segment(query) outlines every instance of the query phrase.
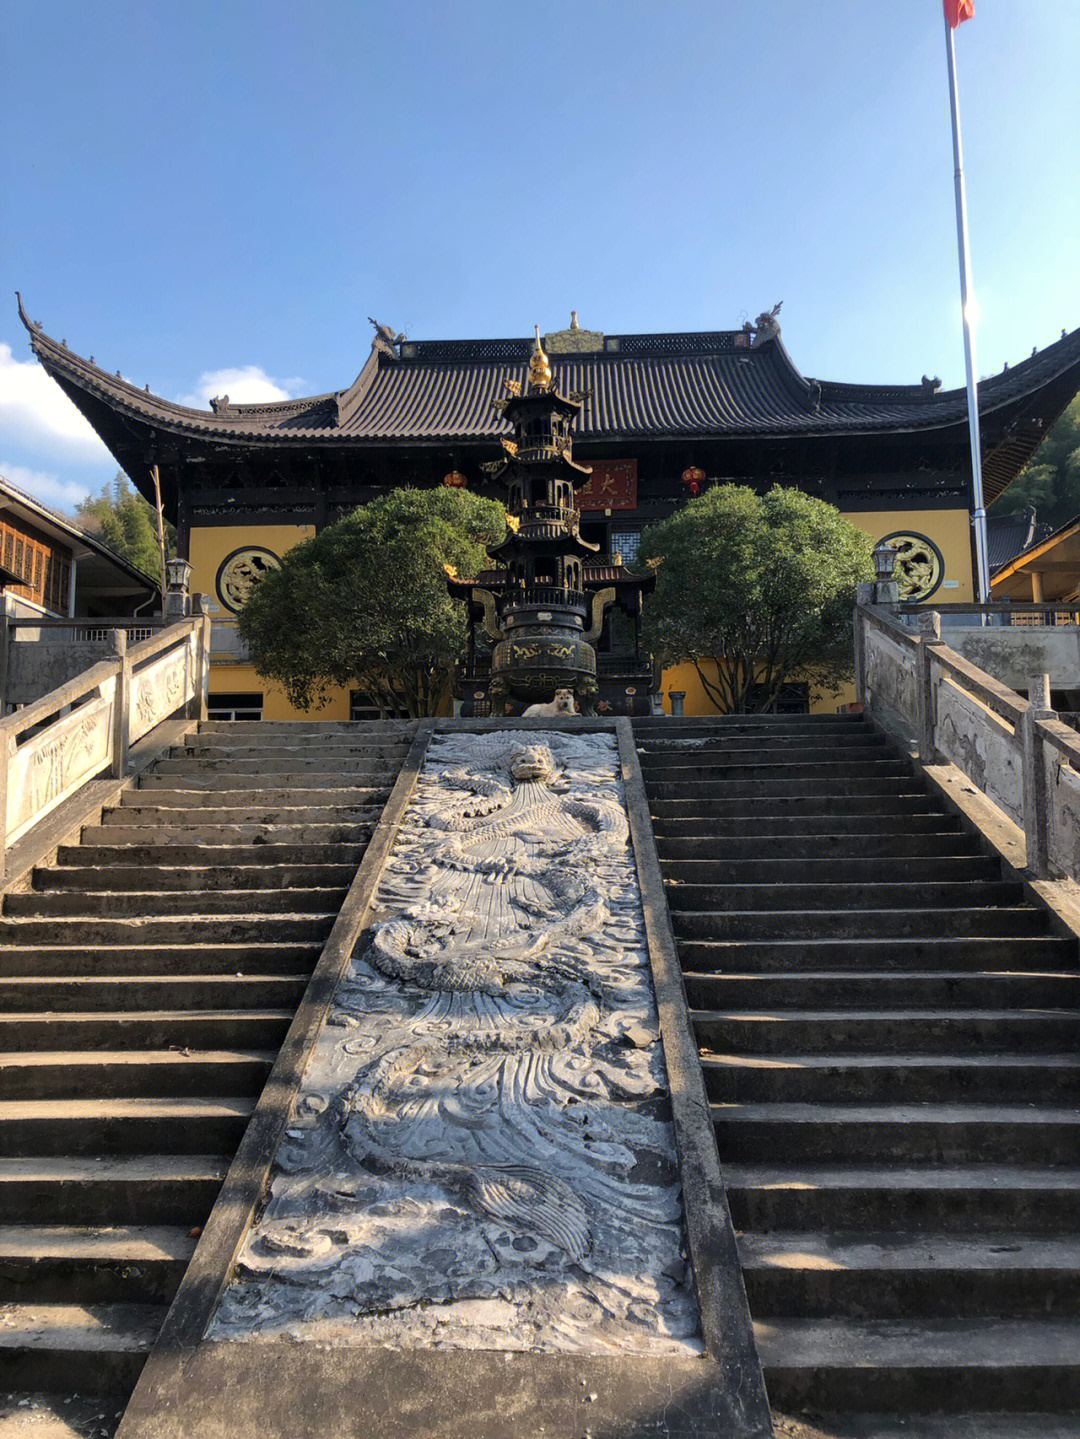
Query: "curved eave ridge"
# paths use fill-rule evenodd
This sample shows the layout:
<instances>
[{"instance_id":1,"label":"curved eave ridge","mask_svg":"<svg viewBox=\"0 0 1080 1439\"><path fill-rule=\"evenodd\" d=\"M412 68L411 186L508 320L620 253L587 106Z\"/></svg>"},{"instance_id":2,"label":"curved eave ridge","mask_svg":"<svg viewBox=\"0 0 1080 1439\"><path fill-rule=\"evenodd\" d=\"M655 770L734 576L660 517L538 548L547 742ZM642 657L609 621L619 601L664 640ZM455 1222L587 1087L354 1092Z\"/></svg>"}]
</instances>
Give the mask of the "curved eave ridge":
<instances>
[{"instance_id":1,"label":"curved eave ridge","mask_svg":"<svg viewBox=\"0 0 1080 1439\"><path fill-rule=\"evenodd\" d=\"M595 353L554 359L554 378L561 392L586 392L574 438L724 434L807 435L881 430L908 431L941 428L964 420L967 394L961 389L941 393L922 386L852 385L803 379L779 340L736 352L663 354L662 336L654 354ZM345 391L267 405L231 407L225 414L191 409L142 390L72 352L27 320L19 307L40 362L78 404L83 395L147 427L223 440L296 443L311 441L491 440L511 429L492 401L505 393L506 380L525 382L526 363L486 359L416 360L375 352L355 382ZM1080 329L1016 366L981 382L979 411L985 416L1072 373L1080 383Z\"/></svg>"}]
</instances>

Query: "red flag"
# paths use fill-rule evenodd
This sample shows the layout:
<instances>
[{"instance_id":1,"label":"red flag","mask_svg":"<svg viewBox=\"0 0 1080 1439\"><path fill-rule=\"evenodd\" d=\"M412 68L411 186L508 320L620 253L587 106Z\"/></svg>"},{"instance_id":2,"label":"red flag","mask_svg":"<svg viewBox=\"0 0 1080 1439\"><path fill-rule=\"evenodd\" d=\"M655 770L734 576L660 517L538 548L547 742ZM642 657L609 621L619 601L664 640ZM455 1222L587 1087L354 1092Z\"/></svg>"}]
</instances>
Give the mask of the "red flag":
<instances>
[{"instance_id":1,"label":"red flag","mask_svg":"<svg viewBox=\"0 0 1080 1439\"><path fill-rule=\"evenodd\" d=\"M944 0L944 10L946 21L951 29L957 28L961 23L974 17L975 9L974 0Z\"/></svg>"}]
</instances>

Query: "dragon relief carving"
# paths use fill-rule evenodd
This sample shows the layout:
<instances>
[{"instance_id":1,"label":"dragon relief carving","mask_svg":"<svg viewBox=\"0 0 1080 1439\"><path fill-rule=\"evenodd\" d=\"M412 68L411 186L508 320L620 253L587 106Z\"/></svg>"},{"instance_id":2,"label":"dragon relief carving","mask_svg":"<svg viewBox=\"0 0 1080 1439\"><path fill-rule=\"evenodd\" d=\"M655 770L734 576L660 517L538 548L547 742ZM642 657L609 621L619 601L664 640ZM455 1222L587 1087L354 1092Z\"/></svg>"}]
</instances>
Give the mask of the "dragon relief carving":
<instances>
[{"instance_id":1,"label":"dragon relief carving","mask_svg":"<svg viewBox=\"0 0 1080 1439\"><path fill-rule=\"evenodd\" d=\"M699 1352L700 1322L686 1264L676 1158L641 913L612 736L505 732L435 738L376 898L382 917L340 987L306 1074L297 1114L278 1158L269 1202L246 1242L238 1275L215 1319L214 1333L280 1332L341 1343L432 1341L475 1347Z\"/></svg>"}]
</instances>

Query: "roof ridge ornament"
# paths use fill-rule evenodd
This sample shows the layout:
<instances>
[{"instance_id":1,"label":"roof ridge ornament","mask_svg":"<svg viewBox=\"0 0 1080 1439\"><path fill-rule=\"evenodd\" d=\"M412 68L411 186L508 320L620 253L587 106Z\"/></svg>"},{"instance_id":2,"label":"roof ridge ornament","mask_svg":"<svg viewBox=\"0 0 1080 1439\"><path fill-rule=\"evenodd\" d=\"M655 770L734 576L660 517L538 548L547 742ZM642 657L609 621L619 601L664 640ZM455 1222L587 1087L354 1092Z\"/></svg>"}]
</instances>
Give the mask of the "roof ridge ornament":
<instances>
[{"instance_id":1,"label":"roof ridge ornament","mask_svg":"<svg viewBox=\"0 0 1080 1439\"><path fill-rule=\"evenodd\" d=\"M783 303L781 299L771 310L758 315L752 326L748 324L743 328L750 328L753 332L751 347L756 348L773 339L780 338L780 325L777 317Z\"/></svg>"},{"instance_id":2,"label":"roof ridge ornament","mask_svg":"<svg viewBox=\"0 0 1080 1439\"><path fill-rule=\"evenodd\" d=\"M529 374L530 388L539 391L550 389L552 381L552 372L550 362L542 346L538 323L535 327L535 345L529 365Z\"/></svg>"}]
</instances>

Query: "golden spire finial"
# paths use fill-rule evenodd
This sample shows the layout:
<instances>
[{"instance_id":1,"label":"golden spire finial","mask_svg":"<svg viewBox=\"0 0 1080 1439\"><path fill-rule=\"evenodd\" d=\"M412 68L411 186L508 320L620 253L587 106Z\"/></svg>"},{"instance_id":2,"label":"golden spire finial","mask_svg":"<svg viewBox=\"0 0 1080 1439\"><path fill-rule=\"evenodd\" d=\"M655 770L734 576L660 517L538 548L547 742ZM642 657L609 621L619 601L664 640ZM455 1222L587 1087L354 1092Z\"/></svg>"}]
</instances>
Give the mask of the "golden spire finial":
<instances>
[{"instance_id":1,"label":"golden spire finial","mask_svg":"<svg viewBox=\"0 0 1080 1439\"><path fill-rule=\"evenodd\" d=\"M576 309L571 311L571 320L570 329L575 331L579 329L578 312Z\"/></svg>"},{"instance_id":2,"label":"golden spire finial","mask_svg":"<svg viewBox=\"0 0 1080 1439\"><path fill-rule=\"evenodd\" d=\"M549 360L542 347L538 325L535 325L535 347L530 361L529 376L531 386L538 388L546 388L551 384L552 373Z\"/></svg>"}]
</instances>

